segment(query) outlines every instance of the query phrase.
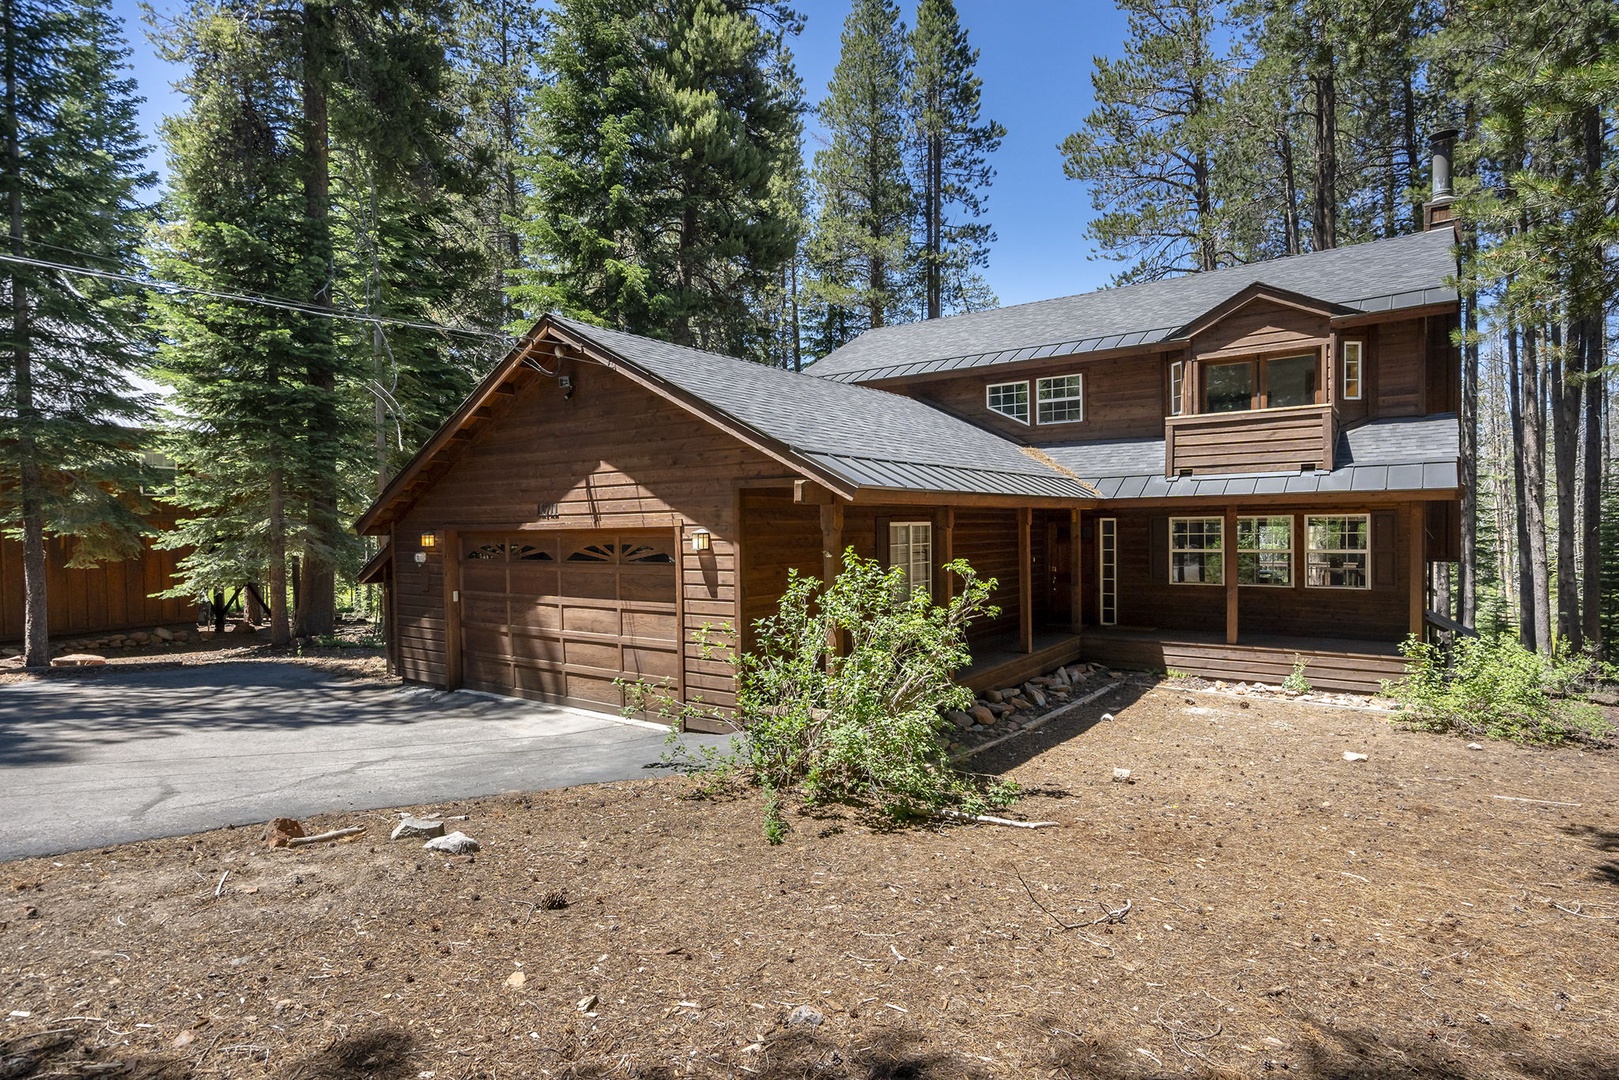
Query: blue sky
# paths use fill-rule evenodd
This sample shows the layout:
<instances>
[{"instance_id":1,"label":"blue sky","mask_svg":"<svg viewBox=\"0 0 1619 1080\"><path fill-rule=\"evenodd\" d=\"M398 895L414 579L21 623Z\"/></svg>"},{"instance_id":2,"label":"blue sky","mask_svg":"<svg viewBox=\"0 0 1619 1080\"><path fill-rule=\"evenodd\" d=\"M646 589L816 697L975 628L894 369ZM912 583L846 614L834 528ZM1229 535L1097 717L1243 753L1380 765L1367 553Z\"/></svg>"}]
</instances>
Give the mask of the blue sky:
<instances>
[{"instance_id":1,"label":"blue sky","mask_svg":"<svg viewBox=\"0 0 1619 1080\"><path fill-rule=\"evenodd\" d=\"M1093 54L1118 55L1125 33L1125 19L1109 0L956 0L960 16L981 56L978 72L983 80L984 114L1002 122L1009 132L993 162L998 172L988 200L988 216L998 234L985 275L1004 305L1088 291L1103 286L1116 265L1096 258L1094 246L1083 234L1091 211L1085 187L1064 177L1057 145L1092 107L1089 76ZM837 62L842 24L849 7L847 0L799 0L793 5L807 16L806 30L793 45L809 102L818 103ZM159 59L145 37L137 0L113 0L113 7L128 24L134 74L147 101L141 116L155 143L157 122L182 108L170 85L179 72ZM150 0L159 15L179 8L168 0ZM914 0L899 0L907 23L914 13ZM819 145L812 127L805 155L810 158Z\"/></svg>"}]
</instances>

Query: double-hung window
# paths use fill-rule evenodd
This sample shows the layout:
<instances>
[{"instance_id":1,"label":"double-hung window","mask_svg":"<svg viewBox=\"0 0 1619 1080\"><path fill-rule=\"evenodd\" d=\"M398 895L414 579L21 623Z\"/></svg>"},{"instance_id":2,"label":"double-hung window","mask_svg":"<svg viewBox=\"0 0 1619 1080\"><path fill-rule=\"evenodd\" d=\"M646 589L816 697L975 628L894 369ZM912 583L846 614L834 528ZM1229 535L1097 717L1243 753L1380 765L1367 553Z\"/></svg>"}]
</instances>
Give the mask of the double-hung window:
<instances>
[{"instance_id":1,"label":"double-hung window","mask_svg":"<svg viewBox=\"0 0 1619 1080\"><path fill-rule=\"evenodd\" d=\"M1054 377L1041 378L1036 381L1037 413L1038 423L1043 425L1084 421L1083 392L1083 376L1078 374Z\"/></svg>"},{"instance_id":2,"label":"double-hung window","mask_svg":"<svg viewBox=\"0 0 1619 1080\"><path fill-rule=\"evenodd\" d=\"M1342 378L1342 396L1344 400L1360 400L1363 395L1364 355L1364 343L1358 340L1347 340L1342 343L1341 356Z\"/></svg>"},{"instance_id":3,"label":"double-hung window","mask_svg":"<svg viewBox=\"0 0 1619 1080\"><path fill-rule=\"evenodd\" d=\"M892 522L889 526L889 564L904 572L904 594L907 599L917 595L931 597L932 571L932 525L928 522Z\"/></svg>"},{"instance_id":4,"label":"double-hung window","mask_svg":"<svg viewBox=\"0 0 1619 1080\"><path fill-rule=\"evenodd\" d=\"M1306 584L1312 587L1367 589L1370 581L1369 562L1370 518L1367 514L1310 516L1306 517Z\"/></svg>"},{"instance_id":5,"label":"double-hung window","mask_svg":"<svg viewBox=\"0 0 1619 1080\"><path fill-rule=\"evenodd\" d=\"M1267 516L1263 517L1239 517L1237 521L1237 546L1238 580L1239 585L1292 586L1293 516Z\"/></svg>"},{"instance_id":6,"label":"double-hung window","mask_svg":"<svg viewBox=\"0 0 1619 1080\"><path fill-rule=\"evenodd\" d=\"M1223 519L1218 517L1206 518L1170 518L1169 579L1171 583L1186 584L1223 584Z\"/></svg>"},{"instance_id":7,"label":"double-hung window","mask_svg":"<svg viewBox=\"0 0 1619 1080\"><path fill-rule=\"evenodd\" d=\"M1029 405L1029 385L1027 381L988 384L986 391L986 403L989 410L1026 425L1029 423L1030 414Z\"/></svg>"}]
</instances>

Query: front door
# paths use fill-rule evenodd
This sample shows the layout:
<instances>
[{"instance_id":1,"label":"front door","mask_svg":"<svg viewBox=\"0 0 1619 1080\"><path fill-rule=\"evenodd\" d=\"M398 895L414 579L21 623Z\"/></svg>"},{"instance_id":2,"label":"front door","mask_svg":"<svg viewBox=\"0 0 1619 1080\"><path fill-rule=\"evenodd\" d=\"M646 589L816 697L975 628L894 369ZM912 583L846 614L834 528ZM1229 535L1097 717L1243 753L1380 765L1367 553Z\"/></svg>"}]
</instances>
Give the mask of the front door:
<instances>
[{"instance_id":1,"label":"front door","mask_svg":"<svg viewBox=\"0 0 1619 1080\"><path fill-rule=\"evenodd\" d=\"M1072 621L1072 570L1073 564L1071 527L1068 523L1047 522L1046 529L1047 594L1045 600L1046 619L1050 625L1067 627Z\"/></svg>"}]
</instances>

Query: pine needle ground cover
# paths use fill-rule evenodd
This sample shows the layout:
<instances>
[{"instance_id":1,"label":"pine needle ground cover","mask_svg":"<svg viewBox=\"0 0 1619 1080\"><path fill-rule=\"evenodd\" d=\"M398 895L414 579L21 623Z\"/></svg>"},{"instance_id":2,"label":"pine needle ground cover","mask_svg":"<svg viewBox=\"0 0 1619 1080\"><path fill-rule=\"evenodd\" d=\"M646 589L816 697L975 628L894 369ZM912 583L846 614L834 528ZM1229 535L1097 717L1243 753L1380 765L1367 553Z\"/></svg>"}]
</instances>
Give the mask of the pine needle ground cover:
<instances>
[{"instance_id":1,"label":"pine needle ground cover","mask_svg":"<svg viewBox=\"0 0 1619 1080\"><path fill-rule=\"evenodd\" d=\"M682 776L434 807L484 844L473 858L431 857L413 842L388 842L392 812L353 813L304 823L309 830L367 825L355 840L272 851L248 828L0 866L0 1058L4 1075L263 1078L716 1077L1590 1077L1619 1075L1619 834L1612 750L1591 744L1549 750L1406 731L1371 713L1131 685L975 761L1028 789L1015 815L1061 823L1038 831L980 825L892 831L834 808L798 816L779 847L760 838L757 793L702 801Z\"/></svg>"}]
</instances>

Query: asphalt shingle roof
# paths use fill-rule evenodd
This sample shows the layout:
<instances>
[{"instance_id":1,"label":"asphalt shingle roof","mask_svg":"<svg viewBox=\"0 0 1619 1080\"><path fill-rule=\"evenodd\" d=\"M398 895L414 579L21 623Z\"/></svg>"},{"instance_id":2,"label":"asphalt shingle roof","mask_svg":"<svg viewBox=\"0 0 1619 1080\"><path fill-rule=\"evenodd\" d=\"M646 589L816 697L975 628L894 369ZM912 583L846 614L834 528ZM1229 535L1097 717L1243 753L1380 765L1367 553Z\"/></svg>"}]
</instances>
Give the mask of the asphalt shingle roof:
<instances>
[{"instance_id":1,"label":"asphalt shingle roof","mask_svg":"<svg viewBox=\"0 0 1619 1080\"><path fill-rule=\"evenodd\" d=\"M1043 452L1090 484L1102 499L1231 497L1258 494L1274 495L1449 490L1459 487L1459 424L1455 413L1435 416L1379 420L1341 432L1335 454L1335 468L1330 472L1250 473L1169 478L1164 476L1165 440L1158 438L1119 440L1046 447Z\"/></svg>"},{"instance_id":2,"label":"asphalt shingle roof","mask_svg":"<svg viewBox=\"0 0 1619 1080\"><path fill-rule=\"evenodd\" d=\"M972 368L1052 356L1063 356L1166 341L1182 327L1255 282L1362 311L1379 312L1455 301L1453 236L1447 228L1395 238L1119 288L868 331L806 369L810 375L840 381L862 381Z\"/></svg>"},{"instance_id":3,"label":"asphalt shingle roof","mask_svg":"<svg viewBox=\"0 0 1619 1080\"><path fill-rule=\"evenodd\" d=\"M886 489L1085 498L1092 495L1082 484L1035 460L1004 439L912 399L885 391L830 381L553 316L552 321L566 331L597 345L854 485Z\"/></svg>"}]
</instances>

